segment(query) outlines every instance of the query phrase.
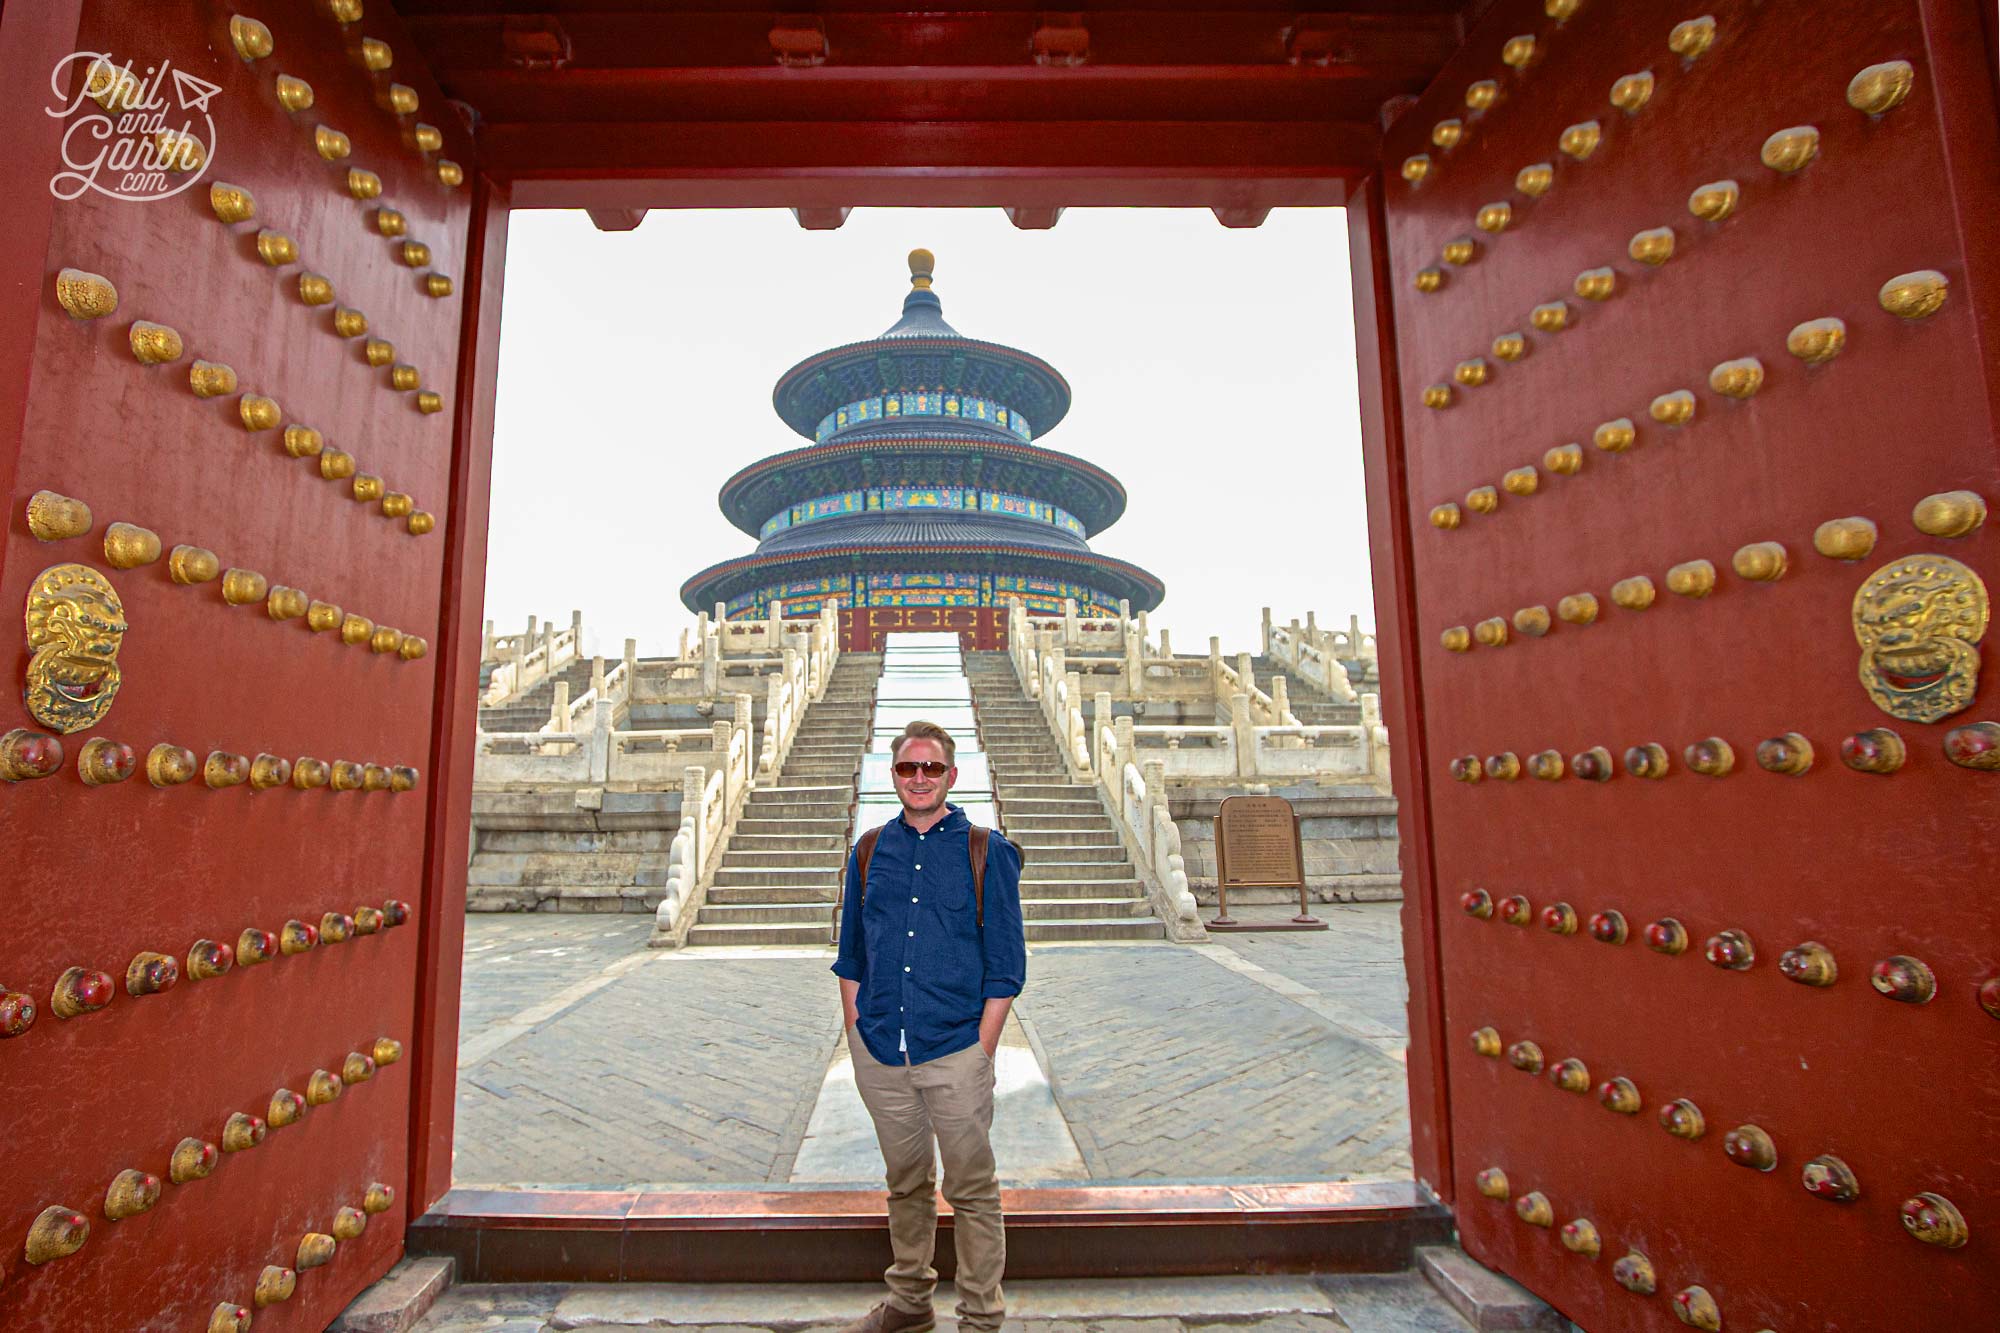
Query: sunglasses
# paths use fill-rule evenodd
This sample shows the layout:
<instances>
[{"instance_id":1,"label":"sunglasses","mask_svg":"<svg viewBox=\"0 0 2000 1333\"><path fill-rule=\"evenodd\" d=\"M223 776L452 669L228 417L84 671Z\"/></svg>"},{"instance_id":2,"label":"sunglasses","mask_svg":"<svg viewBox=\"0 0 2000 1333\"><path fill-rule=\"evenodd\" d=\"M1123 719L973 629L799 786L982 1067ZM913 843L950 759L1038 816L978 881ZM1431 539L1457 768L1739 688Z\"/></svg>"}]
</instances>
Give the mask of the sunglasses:
<instances>
[{"instance_id":1,"label":"sunglasses","mask_svg":"<svg viewBox=\"0 0 2000 1333\"><path fill-rule=\"evenodd\" d=\"M933 779L942 777L949 771L950 765L941 761L897 761L892 766L894 774L902 778L912 778L920 772L925 776Z\"/></svg>"}]
</instances>

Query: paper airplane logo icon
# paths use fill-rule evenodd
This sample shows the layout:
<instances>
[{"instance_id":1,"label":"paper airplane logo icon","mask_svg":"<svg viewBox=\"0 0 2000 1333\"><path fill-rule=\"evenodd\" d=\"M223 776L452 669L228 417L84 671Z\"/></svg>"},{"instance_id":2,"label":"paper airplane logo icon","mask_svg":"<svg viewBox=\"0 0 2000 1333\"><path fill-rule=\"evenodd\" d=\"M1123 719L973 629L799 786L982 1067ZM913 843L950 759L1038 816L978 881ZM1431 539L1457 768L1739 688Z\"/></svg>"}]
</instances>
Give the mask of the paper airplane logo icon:
<instances>
[{"instance_id":1,"label":"paper airplane logo icon","mask_svg":"<svg viewBox=\"0 0 2000 1333\"><path fill-rule=\"evenodd\" d=\"M207 113L209 99L221 91L219 85L208 82L178 69L172 69L172 73L177 95L182 108Z\"/></svg>"}]
</instances>

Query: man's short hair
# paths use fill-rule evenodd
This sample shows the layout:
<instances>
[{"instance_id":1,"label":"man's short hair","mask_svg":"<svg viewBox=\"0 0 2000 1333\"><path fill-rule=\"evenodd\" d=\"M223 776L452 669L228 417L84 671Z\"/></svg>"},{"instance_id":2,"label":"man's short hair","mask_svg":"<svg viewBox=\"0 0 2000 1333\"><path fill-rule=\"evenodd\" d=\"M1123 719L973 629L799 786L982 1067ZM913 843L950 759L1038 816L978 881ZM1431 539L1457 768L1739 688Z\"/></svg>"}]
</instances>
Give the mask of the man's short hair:
<instances>
[{"instance_id":1,"label":"man's short hair","mask_svg":"<svg viewBox=\"0 0 2000 1333\"><path fill-rule=\"evenodd\" d=\"M927 739L937 742L944 752L945 760L948 765L955 765L955 742L947 730L938 724L924 720L916 720L909 723L902 734L892 743L891 757L893 762L899 757L901 749L909 742L916 739Z\"/></svg>"}]
</instances>

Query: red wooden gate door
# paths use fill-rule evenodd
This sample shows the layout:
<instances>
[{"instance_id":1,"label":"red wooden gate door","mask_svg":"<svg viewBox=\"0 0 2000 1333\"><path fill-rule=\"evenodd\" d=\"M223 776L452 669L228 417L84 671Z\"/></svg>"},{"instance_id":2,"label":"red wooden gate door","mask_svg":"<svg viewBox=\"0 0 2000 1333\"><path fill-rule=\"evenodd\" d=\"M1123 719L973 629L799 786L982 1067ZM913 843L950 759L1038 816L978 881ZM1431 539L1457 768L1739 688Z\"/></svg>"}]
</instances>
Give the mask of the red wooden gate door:
<instances>
[{"instance_id":1,"label":"red wooden gate door","mask_svg":"<svg viewBox=\"0 0 2000 1333\"><path fill-rule=\"evenodd\" d=\"M41 177L8 200L12 248L33 279L7 286L10 321L33 305L32 351L8 366L0 474L8 492L0 623L13 700L0 727L0 837L9 859L0 965L0 1085L8 1090L0 1190L0 1328L22 1329L319 1329L400 1253L409 1169L424 882L447 550L457 541L450 486L470 194L464 132L378 7L284 0L236 6L106 3L8 8L10 54L36 49L36 68L9 63L9 78L41 89L54 118L12 118Z\"/></svg>"},{"instance_id":2,"label":"red wooden gate door","mask_svg":"<svg viewBox=\"0 0 2000 1333\"><path fill-rule=\"evenodd\" d=\"M1991 888L2000 874L2000 696L1987 628L1996 561L1995 345L1995 127L1989 38L1976 5L1945 0L1848 5L1501 0L1422 99L1388 132L1382 190L1405 507L1401 552L1422 714L1414 798L1425 803L1449 1160L1439 1160L1469 1249L1592 1329L1863 1330L1988 1327L2000 1297L2000 931Z\"/></svg>"}]
</instances>

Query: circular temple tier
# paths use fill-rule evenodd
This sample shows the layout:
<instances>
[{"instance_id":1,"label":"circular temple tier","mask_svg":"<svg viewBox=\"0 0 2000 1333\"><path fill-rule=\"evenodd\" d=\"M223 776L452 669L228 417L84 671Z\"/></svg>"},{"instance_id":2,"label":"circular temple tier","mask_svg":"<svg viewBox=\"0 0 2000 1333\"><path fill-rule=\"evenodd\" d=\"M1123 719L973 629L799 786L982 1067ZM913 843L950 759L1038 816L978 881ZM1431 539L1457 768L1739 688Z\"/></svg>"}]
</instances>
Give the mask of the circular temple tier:
<instances>
[{"instance_id":1,"label":"circular temple tier","mask_svg":"<svg viewBox=\"0 0 2000 1333\"><path fill-rule=\"evenodd\" d=\"M720 605L728 619L764 618L775 601L791 616L816 615L829 597L846 607L994 607L1018 602L1035 614L1059 613L1069 598L1086 614L1113 614L1122 600L1135 611L1156 608L1165 593L1162 582L1142 568L1092 552L1087 540L1121 517L1127 496L1117 478L1092 464L1033 442L1067 415L1070 386L1051 365L1017 349L964 337L946 323L931 281L935 258L919 249L910 255L911 289L898 322L876 338L809 356L780 377L773 395L778 416L812 444L758 460L725 482L718 501L731 523L759 540L754 554L710 566L683 584L682 601L694 612Z\"/></svg>"}]
</instances>

